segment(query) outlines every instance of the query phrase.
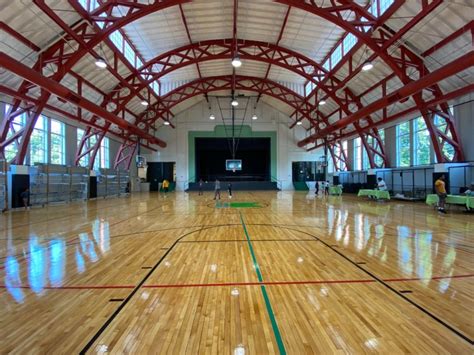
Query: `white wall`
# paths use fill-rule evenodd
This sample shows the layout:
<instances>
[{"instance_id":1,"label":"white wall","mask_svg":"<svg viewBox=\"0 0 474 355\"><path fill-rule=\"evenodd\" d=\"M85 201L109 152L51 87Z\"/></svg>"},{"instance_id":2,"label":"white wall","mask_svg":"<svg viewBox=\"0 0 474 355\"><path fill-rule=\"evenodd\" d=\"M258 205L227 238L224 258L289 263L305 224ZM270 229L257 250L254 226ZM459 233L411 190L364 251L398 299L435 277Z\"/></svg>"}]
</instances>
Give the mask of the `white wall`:
<instances>
[{"instance_id":1,"label":"white wall","mask_svg":"<svg viewBox=\"0 0 474 355\"><path fill-rule=\"evenodd\" d=\"M206 102L202 101L176 116L172 121L176 128L164 126L157 131L157 136L167 143L167 147L152 154L145 155L148 162L177 162L177 188L182 189L190 177L188 169L188 131L213 131L216 125L223 125L219 110L214 102L212 106L216 108L213 112L217 118L213 121L209 120L209 110ZM256 113L259 118L255 122L250 118L253 114L251 106L246 114L245 124L250 125L253 131L277 131L277 179L281 181L283 189L293 189L292 180L292 161L317 161L322 154L322 150L307 152L297 146L297 142L305 137L306 129L302 126L297 126L290 130L289 126L291 121L288 116L260 101Z\"/></svg>"}]
</instances>

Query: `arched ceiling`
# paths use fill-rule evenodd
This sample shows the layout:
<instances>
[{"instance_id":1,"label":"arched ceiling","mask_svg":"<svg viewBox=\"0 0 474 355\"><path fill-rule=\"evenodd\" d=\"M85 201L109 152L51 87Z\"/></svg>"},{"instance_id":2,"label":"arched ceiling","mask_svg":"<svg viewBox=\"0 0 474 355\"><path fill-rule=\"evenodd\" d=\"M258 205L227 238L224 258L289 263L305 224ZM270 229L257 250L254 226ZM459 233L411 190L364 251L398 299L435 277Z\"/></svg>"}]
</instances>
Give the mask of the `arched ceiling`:
<instances>
[{"instance_id":1,"label":"arched ceiling","mask_svg":"<svg viewBox=\"0 0 474 355\"><path fill-rule=\"evenodd\" d=\"M353 134L378 136L375 127L415 107L429 123L434 109L449 116L444 95L456 89L468 90L473 81L474 71L469 67L428 86L405 100L395 102L343 127L334 125L338 120L352 116L365 106L380 100L385 96L472 51L474 9L470 1L444 2L440 0L417 2L397 0L325 1L278 0L272 1L231 0L219 1L205 0L123 1L97 1L98 6L88 11L84 8L90 1L57 0L53 1L33 0L34 5L23 2L10 2L2 12L3 44L10 57L38 71L125 120L147 131L149 124L142 122L145 110L153 111L153 117L169 120L182 109L182 100L166 106L167 94L189 88L190 82L208 82L210 77L233 78L227 93L240 90L235 84L243 82L242 78L255 78L274 87L283 87L302 99L298 107L261 89L259 94L289 115L289 126L302 119L311 134L302 144L319 143L323 138L317 131L331 132L335 140ZM5 70L0 75L4 94L9 90L17 90L16 98L29 94L36 111L56 109L76 114L78 110L69 102L63 102ZM108 38L117 29L124 36L143 64L135 69ZM127 139L133 137L127 131L101 117L85 112L80 120ZM326 65L334 50L343 40L348 32L355 37L356 44L330 67ZM431 126L432 139L456 146L456 136L452 126L443 134ZM106 70L96 70L93 57L105 57L110 65ZM244 64L234 72L229 62L237 52ZM361 67L368 59L375 65L371 71L361 71ZM150 83L159 82L160 92L151 91ZM441 148L435 146L436 154L443 160ZM148 100L151 104L147 109L139 103ZM31 133L32 125L25 127L25 136ZM307 83L312 83L312 90L305 92ZM19 100L18 107L28 102ZM327 103L323 106L318 104L322 99ZM285 102L283 107L274 100ZM426 105L436 100L436 105Z\"/></svg>"}]
</instances>

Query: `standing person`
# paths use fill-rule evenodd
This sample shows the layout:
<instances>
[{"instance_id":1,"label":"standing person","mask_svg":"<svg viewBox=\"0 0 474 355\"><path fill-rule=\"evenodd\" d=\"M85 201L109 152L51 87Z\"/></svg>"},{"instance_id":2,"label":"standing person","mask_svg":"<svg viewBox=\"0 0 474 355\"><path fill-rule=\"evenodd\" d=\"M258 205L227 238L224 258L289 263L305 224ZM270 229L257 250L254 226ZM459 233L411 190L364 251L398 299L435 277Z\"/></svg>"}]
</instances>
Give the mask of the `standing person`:
<instances>
[{"instance_id":1,"label":"standing person","mask_svg":"<svg viewBox=\"0 0 474 355\"><path fill-rule=\"evenodd\" d=\"M232 197L232 184L229 182L227 187L228 191L229 198L231 199Z\"/></svg>"},{"instance_id":2,"label":"standing person","mask_svg":"<svg viewBox=\"0 0 474 355\"><path fill-rule=\"evenodd\" d=\"M23 192L21 192L20 196L22 200L25 210L29 209L28 208L28 204L30 195L29 189L30 188L26 187Z\"/></svg>"},{"instance_id":3,"label":"standing person","mask_svg":"<svg viewBox=\"0 0 474 355\"><path fill-rule=\"evenodd\" d=\"M445 182L445 175L442 175L436 180L435 185L435 189L436 193L438 196L439 200L438 207L438 211L445 214L447 213L445 209L445 203L447 195L446 191Z\"/></svg>"},{"instance_id":4,"label":"standing person","mask_svg":"<svg viewBox=\"0 0 474 355\"><path fill-rule=\"evenodd\" d=\"M319 191L319 183L317 180L315 183L315 195L318 195Z\"/></svg>"},{"instance_id":5,"label":"standing person","mask_svg":"<svg viewBox=\"0 0 474 355\"><path fill-rule=\"evenodd\" d=\"M381 191L387 191L387 187L385 181L380 177L376 180L378 180L377 185L377 189Z\"/></svg>"},{"instance_id":6,"label":"standing person","mask_svg":"<svg viewBox=\"0 0 474 355\"><path fill-rule=\"evenodd\" d=\"M215 201L218 196L219 201L220 199L220 191L221 187L220 182L216 177L215 184L215 192L214 199Z\"/></svg>"},{"instance_id":7,"label":"standing person","mask_svg":"<svg viewBox=\"0 0 474 355\"><path fill-rule=\"evenodd\" d=\"M166 179L164 179L162 184L164 192L165 192L165 195L168 191L169 185L169 181Z\"/></svg>"},{"instance_id":8,"label":"standing person","mask_svg":"<svg viewBox=\"0 0 474 355\"><path fill-rule=\"evenodd\" d=\"M325 195L329 195L329 189L330 183L329 185L329 180L327 180L324 184L324 191Z\"/></svg>"},{"instance_id":9,"label":"standing person","mask_svg":"<svg viewBox=\"0 0 474 355\"><path fill-rule=\"evenodd\" d=\"M203 183L204 183L202 179L200 179L198 185L199 183L198 187L199 185L199 195L203 195Z\"/></svg>"}]
</instances>

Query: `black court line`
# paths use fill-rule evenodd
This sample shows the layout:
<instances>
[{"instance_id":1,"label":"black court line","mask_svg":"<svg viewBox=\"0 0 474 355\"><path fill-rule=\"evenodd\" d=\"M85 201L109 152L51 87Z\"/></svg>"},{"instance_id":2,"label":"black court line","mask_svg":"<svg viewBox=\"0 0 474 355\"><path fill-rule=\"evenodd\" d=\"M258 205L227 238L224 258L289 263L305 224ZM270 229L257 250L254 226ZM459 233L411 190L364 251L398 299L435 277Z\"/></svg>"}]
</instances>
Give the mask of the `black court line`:
<instances>
[{"instance_id":1,"label":"black court line","mask_svg":"<svg viewBox=\"0 0 474 355\"><path fill-rule=\"evenodd\" d=\"M112 314L109 317L101 327L92 337L89 341L83 348L80 352L80 354L85 354L93 345L117 316L118 316L123 309L130 301L133 297L158 267L173 249L179 242L182 239L191 234L214 228L214 226L210 226L208 227L202 228L196 231L189 232L177 238L170 248L164 254L155 264L150 270L135 287L131 292Z\"/></svg>"},{"instance_id":2,"label":"black court line","mask_svg":"<svg viewBox=\"0 0 474 355\"><path fill-rule=\"evenodd\" d=\"M252 242L317 242L317 240L313 239L252 239ZM238 242L247 242L247 240L245 239L240 239L236 240L213 240L191 241L182 241L180 242L181 244L186 243L217 243Z\"/></svg>"},{"instance_id":3,"label":"black court line","mask_svg":"<svg viewBox=\"0 0 474 355\"><path fill-rule=\"evenodd\" d=\"M410 299L402 293L397 290L386 282L371 272L365 269L352 260L344 254L338 250L334 249L333 247L316 236L306 232L301 232L309 235L318 240L327 247L368 275L394 293L430 317L464 340L468 342L472 345L474 344L474 341L460 331L455 328L425 308L414 301ZM282 228L291 230L293 229L283 227Z\"/></svg>"}]
</instances>

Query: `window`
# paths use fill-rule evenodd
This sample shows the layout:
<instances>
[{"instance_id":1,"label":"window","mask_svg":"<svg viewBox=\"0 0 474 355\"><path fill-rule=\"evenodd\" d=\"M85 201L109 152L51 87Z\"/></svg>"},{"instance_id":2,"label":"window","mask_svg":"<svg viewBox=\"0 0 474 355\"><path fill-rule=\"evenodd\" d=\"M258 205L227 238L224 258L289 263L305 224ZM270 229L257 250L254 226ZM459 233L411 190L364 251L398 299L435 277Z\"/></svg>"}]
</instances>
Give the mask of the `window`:
<instances>
[{"instance_id":1,"label":"window","mask_svg":"<svg viewBox=\"0 0 474 355\"><path fill-rule=\"evenodd\" d=\"M427 165L431 163L431 142L429 132L426 126L426 124L423 118L419 117L413 121L414 127L414 140L413 159L414 165Z\"/></svg>"},{"instance_id":2,"label":"window","mask_svg":"<svg viewBox=\"0 0 474 355\"><path fill-rule=\"evenodd\" d=\"M342 147L344 154L345 157L347 157L348 149L348 143L349 142L345 141L343 142L342 143ZM347 169L346 163L344 161L340 160L339 165L340 170L342 171L346 171Z\"/></svg>"},{"instance_id":3,"label":"window","mask_svg":"<svg viewBox=\"0 0 474 355\"><path fill-rule=\"evenodd\" d=\"M89 153L80 158L79 162L79 166L86 167L88 167L89 161ZM83 136L84 136L85 132L83 129L77 128L77 148L79 149L80 144ZM88 144L89 143L88 140L86 140L84 149L81 151L83 152L87 150Z\"/></svg>"},{"instance_id":4,"label":"window","mask_svg":"<svg viewBox=\"0 0 474 355\"><path fill-rule=\"evenodd\" d=\"M98 171L100 167L100 149L99 149L96 154L95 159L93 163L93 170L94 170ZM88 145L91 148L93 148L97 142L97 137L96 135L92 135L90 138L89 136ZM89 162L91 158L92 158L90 154L89 155Z\"/></svg>"},{"instance_id":5,"label":"window","mask_svg":"<svg viewBox=\"0 0 474 355\"><path fill-rule=\"evenodd\" d=\"M362 170L361 155L362 155L361 148L362 150L361 138L357 138L353 140L354 146L354 158L353 156L354 164L354 170Z\"/></svg>"},{"instance_id":6,"label":"window","mask_svg":"<svg viewBox=\"0 0 474 355\"><path fill-rule=\"evenodd\" d=\"M398 125L396 128L396 134L397 140L396 138L397 150L397 166L403 167L411 165L410 153L411 149L410 136L410 121Z\"/></svg>"},{"instance_id":7,"label":"window","mask_svg":"<svg viewBox=\"0 0 474 355\"><path fill-rule=\"evenodd\" d=\"M330 153L327 157L327 172L330 173L334 173L335 169L334 166L334 162L332 157Z\"/></svg>"},{"instance_id":8,"label":"window","mask_svg":"<svg viewBox=\"0 0 474 355\"><path fill-rule=\"evenodd\" d=\"M50 161L52 164L56 164L65 165L65 126L62 122L51 119L51 127L50 138L51 142L50 155Z\"/></svg>"},{"instance_id":9,"label":"window","mask_svg":"<svg viewBox=\"0 0 474 355\"><path fill-rule=\"evenodd\" d=\"M79 4L86 10L88 10L87 7L87 2L89 1L85 0L79 0Z\"/></svg>"},{"instance_id":10,"label":"window","mask_svg":"<svg viewBox=\"0 0 474 355\"><path fill-rule=\"evenodd\" d=\"M380 167L384 165L384 163L383 159L380 155L376 154L374 156L374 161L376 165L376 166ZM380 129L378 130L379 136L383 145L385 144L385 140L384 129ZM374 140L374 144L375 142L378 148L378 143Z\"/></svg>"},{"instance_id":11,"label":"window","mask_svg":"<svg viewBox=\"0 0 474 355\"><path fill-rule=\"evenodd\" d=\"M327 71L329 72L331 69L330 62L329 58L323 65L323 68Z\"/></svg>"},{"instance_id":12,"label":"window","mask_svg":"<svg viewBox=\"0 0 474 355\"><path fill-rule=\"evenodd\" d=\"M122 34L117 30L110 35L111 42L112 41L117 48L123 53L123 44L124 42Z\"/></svg>"},{"instance_id":13,"label":"window","mask_svg":"<svg viewBox=\"0 0 474 355\"><path fill-rule=\"evenodd\" d=\"M362 170L367 170L371 168L369 157L366 149L364 148L366 147L362 147ZM367 136L367 143L368 145L372 145L373 143L373 139L370 135L368 138Z\"/></svg>"},{"instance_id":14,"label":"window","mask_svg":"<svg viewBox=\"0 0 474 355\"><path fill-rule=\"evenodd\" d=\"M127 60L134 66L135 64L135 53L132 48L127 41L124 41L124 55Z\"/></svg>"},{"instance_id":15,"label":"window","mask_svg":"<svg viewBox=\"0 0 474 355\"><path fill-rule=\"evenodd\" d=\"M102 140L100 148L100 167L102 168L106 168L106 169L110 168L110 156L109 143L109 139L105 136ZM97 161L97 156L96 159Z\"/></svg>"},{"instance_id":16,"label":"window","mask_svg":"<svg viewBox=\"0 0 474 355\"><path fill-rule=\"evenodd\" d=\"M155 93L157 95L161 94L159 92L159 84L157 79L156 81L152 82L151 85L152 89Z\"/></svg>"},{"instance_id":17,"label":"window","mask_svg":"<svg viewBox=\"0 0 474 355\"><path fill-rule=\"evenodd\" d=\"M378 17L378 13L377 8L378 7L377 0L373 0L371 5L368 10L373 16Z\"/></svg>"},{"instance_id":18,"label":"window","mask_svg":"<svg viewBox=\"0 0 474 355\"><path fill-rule=\"evenodd\" d=\"M339 44L332 53L331 56L331 68L333 68L339 63L342 58L342 48L341 44Z\"/></svg>"},{"instance_id":19,"label":"window","mask_svg":"<svg viewBox=\"0 0 474 355\"><path fill-rule=\"evenodd\" d=\"M26 122L26 114L22 114L15 117L13 121L12 126L8 131L7 135L7 139L13 136L15 133L23 128ZM15 141L5 147L4 153L7 161L13 160L17 156L18 148ZM6 104L5 107L5 116L7 115L11 107L10 105Z\"/></svg>"},{"instance_id":20,"label":"window","mask_svg":"<svg viewBox=\"0 0 474 355\"><path fill-rule=\"evenodd\" d=\"M451 138L451 131L447 129L447 124L446 119L439 115L435 115L434 122L435 126L441 131L445 133L446 135L447 136ZM443 154L449 159L452 160L455 154L454 147L448 143L444 143L442 149Z\"/></svg>"},{"instance_id":21,"label":"window","mask_svg":"<svg viewBox=\"0 0 474 355\"><path fill-rule=\"evenodd\" d=\"M379 16L383 14L394 2L394 0L378 0L380 4L380 12Z\"/></svg>"},{"instance_id":22,"label":"window","mask_svg":"<svg viewBox=\"0 0 474 355\"><path fill-rule=\"evenodd\" d=\"M344 55L348 53L356 43L357 41L356 37L351 33L348 33L345 37L343 41L343 43Z\"/></svg>"},{"instance_id":23,"label":"window","mask_svg":"<svg viewBox=\"0 0 474 355\"><path fill-rule=\"evenodd\" d=\"M307 98L316 87L316 84L310 81L310 82L307 83L305 87L305 95Z\"/></svg>"},{"instance_id":24,"label":"window","mask_svg":"<svg viewBox=\"0 0 474 355\"><path fill-rule=\"evenodd\" d=\"M48 120L44 115L40 115L37 120L34 128L30 138L30 164L32 165L35 163L48 163Z\"/></svg>"},{"instance_id":25,"label":"window","mask_svg":"<svg viewBox=\"0 0 474 355\"><path fill-rule=\"evenodd\" d=\"M136 64L135 66L137 69L142 67L143 66L143 62L141 60L137 55L136 58Z\"/></svg>"}]
</instances>

